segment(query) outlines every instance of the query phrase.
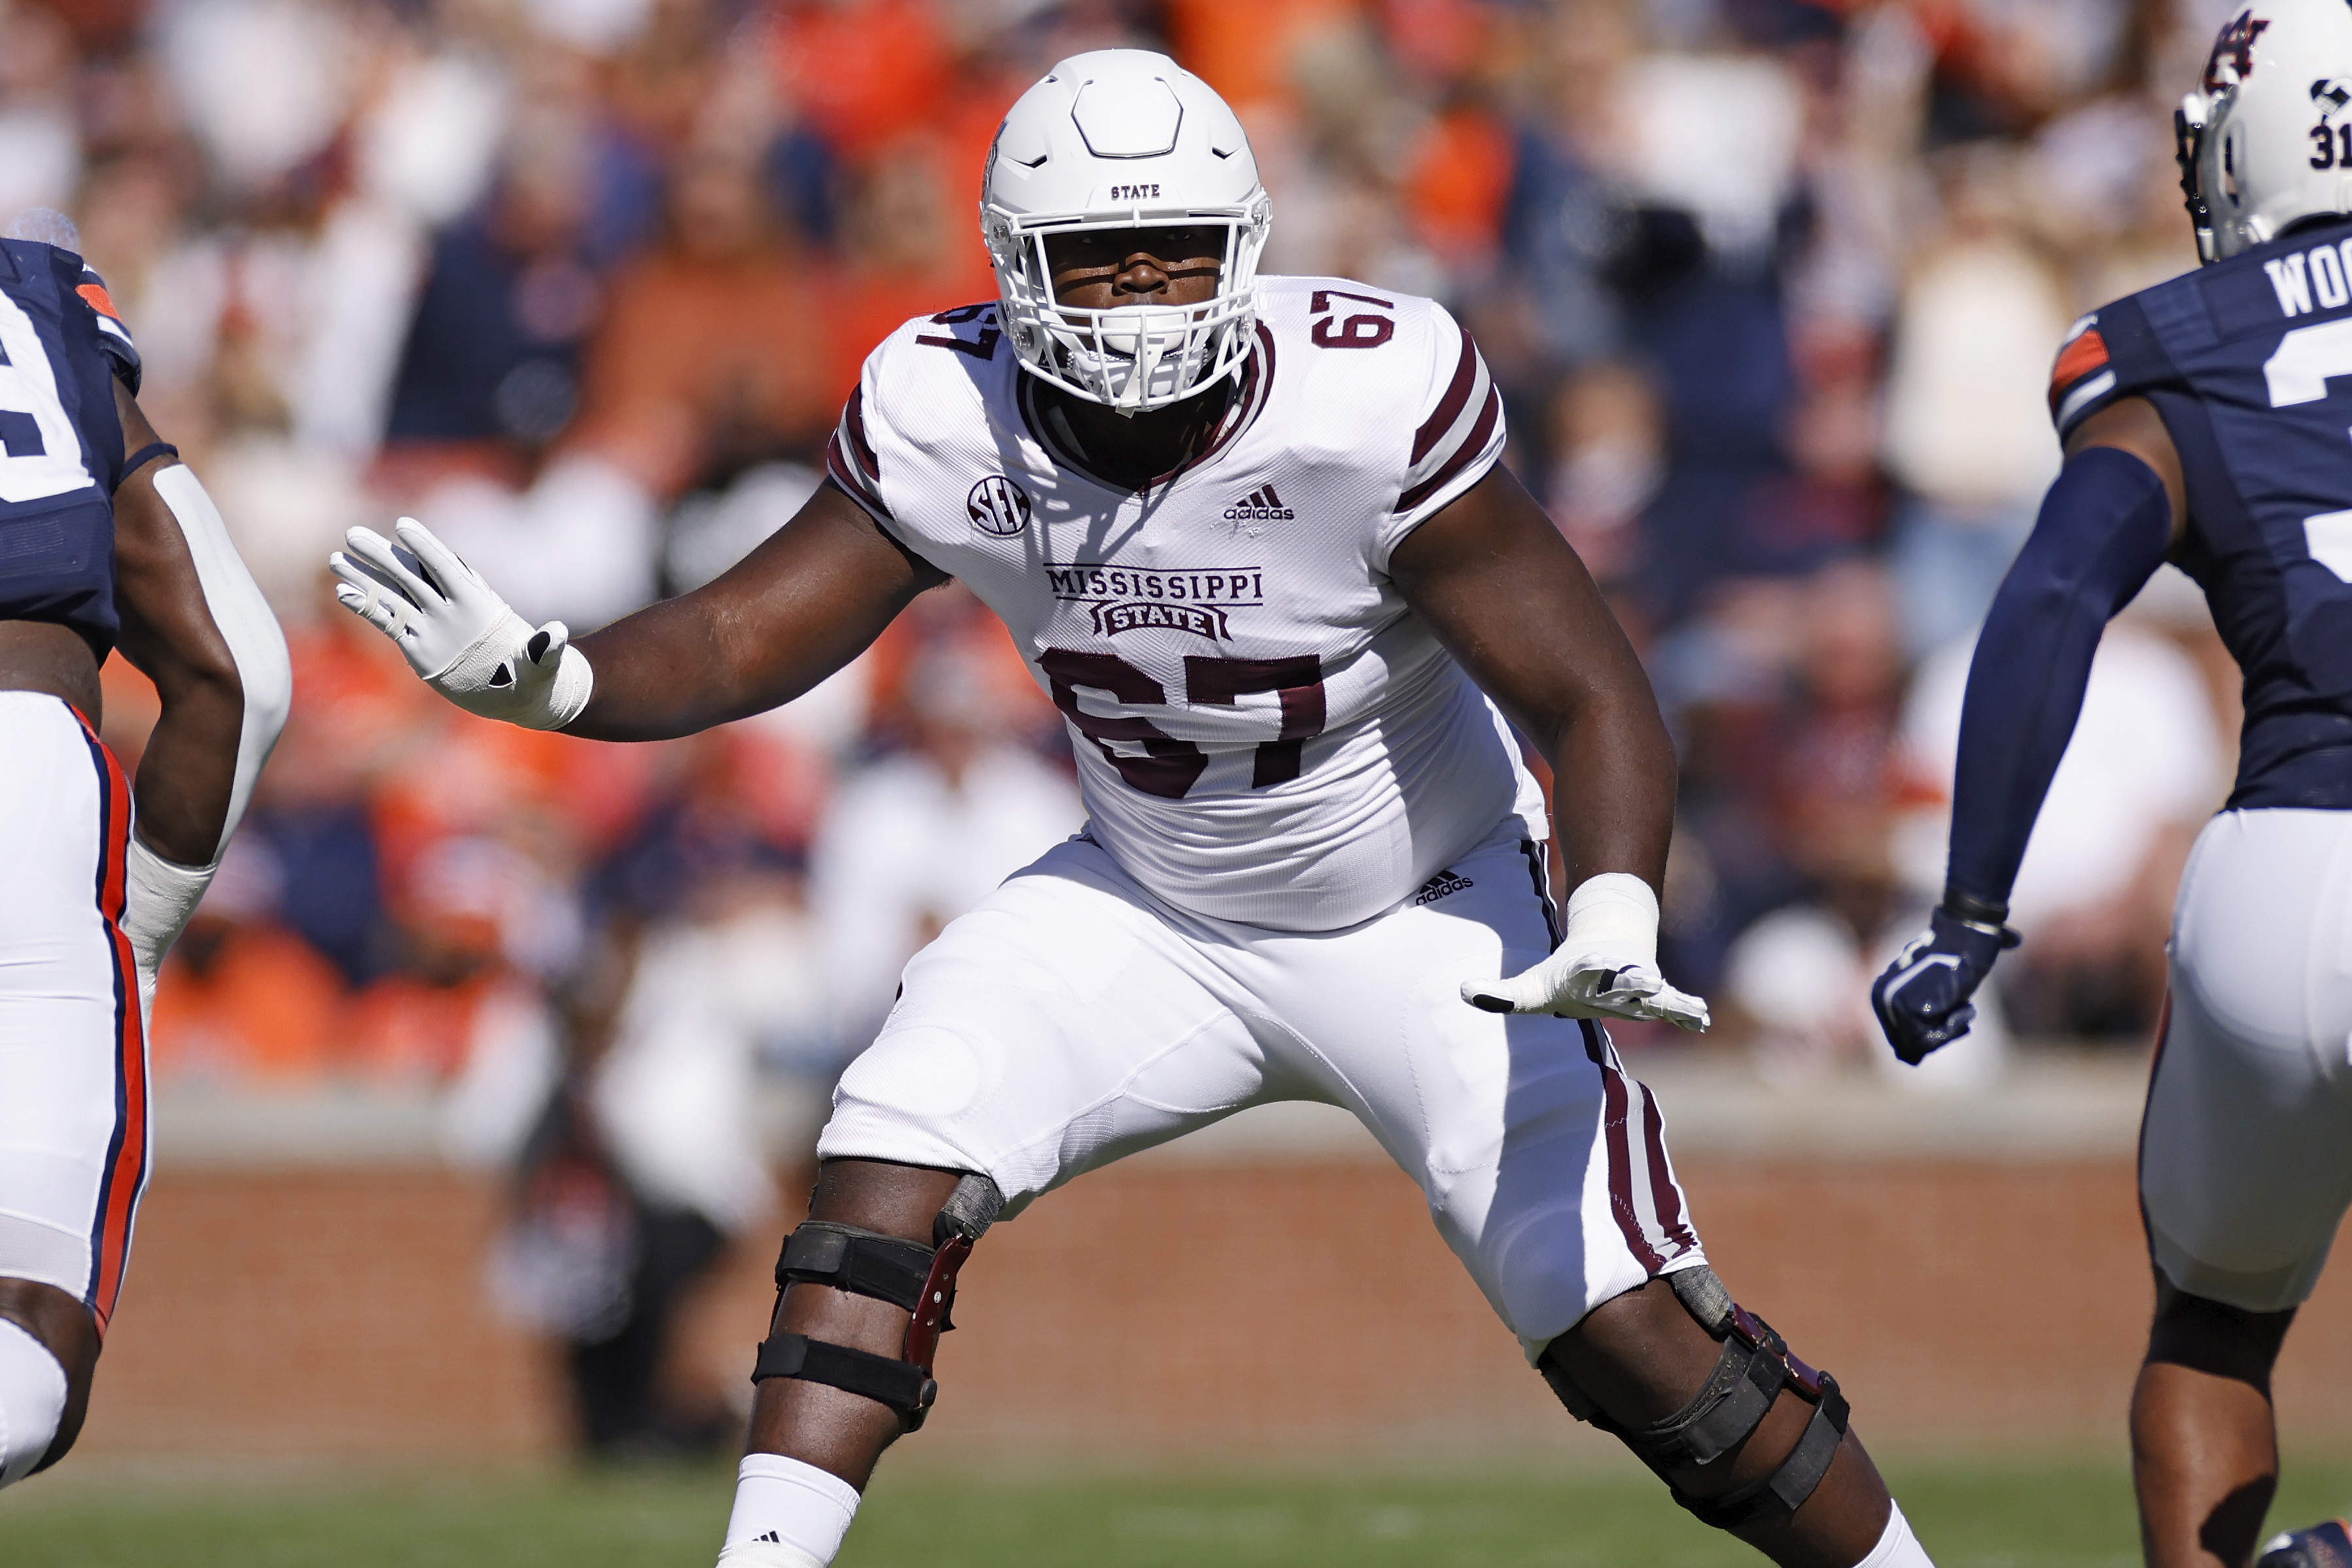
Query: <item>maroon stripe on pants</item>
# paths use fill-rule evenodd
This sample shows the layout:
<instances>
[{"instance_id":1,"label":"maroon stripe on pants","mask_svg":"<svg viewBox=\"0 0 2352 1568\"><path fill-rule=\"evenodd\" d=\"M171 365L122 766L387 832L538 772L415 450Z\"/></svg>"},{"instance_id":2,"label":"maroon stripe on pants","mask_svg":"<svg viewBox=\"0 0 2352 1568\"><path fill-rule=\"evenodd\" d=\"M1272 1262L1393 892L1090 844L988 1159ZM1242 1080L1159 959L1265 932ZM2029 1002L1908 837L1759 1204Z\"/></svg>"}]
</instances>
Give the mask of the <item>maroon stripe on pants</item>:
<instances>
[{"instance_id":1,"label":"maroon stripe on pants","mask_svg":"<svg viewBox=\"0 0 2352 1568\"><path fill-rule=\"evenodd\" d=\"M1644 1136L1650 1170L1652 1197L1659 1230L1676 1256L1696 1247L1696 1239L1685 1221L1683 1197L1671 1171L1664 1143L1662 1120L1653 1093L1644 1089Z\"/></svg>"},{"instance_id":2,"label":"maroon stripe on pants","mask_svg":"<svg viewBox=\"0 0 2352 1568\"><path fill-rule=\"evenodd\" d=\"M1665 1260L1650 1243L1635 1210L1633 1191L1629 1128L1629 1099L1625 1081L1615 1065L1604 1034L1592 1020L1579 1020L1585 1036L1588 1055L1601 1070L1605 1097L1604 1123L1611 1210L1632 1254L1653 1277L1662 1270Z\"/></svg>"}]
</instances>

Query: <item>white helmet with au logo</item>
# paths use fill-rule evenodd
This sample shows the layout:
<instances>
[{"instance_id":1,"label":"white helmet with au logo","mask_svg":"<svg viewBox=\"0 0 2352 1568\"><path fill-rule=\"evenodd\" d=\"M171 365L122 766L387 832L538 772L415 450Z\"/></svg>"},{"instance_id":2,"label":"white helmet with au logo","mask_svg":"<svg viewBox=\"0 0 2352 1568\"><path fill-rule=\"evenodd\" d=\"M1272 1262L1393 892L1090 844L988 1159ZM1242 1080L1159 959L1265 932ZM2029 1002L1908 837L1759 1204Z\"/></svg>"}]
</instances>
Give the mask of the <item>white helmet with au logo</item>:
<instances>
[{"instance_id":1,"label":"white helmet with au logo","mask_svg":"<svg viewBox=\"0 0 2352 1568\"><path fill-rule=\"evenodd\" d=\"M1070 57L1024 94L1009 111L990 154L982 199L982 229L998 282L1004 326L1026 371L1072 394L1131 413L1171 403L1210 387L1239 369L1249 354L1257 309L1256 265L1270 227L1270 205L1242 127L1230 108L1209 86L1162 54L1114 48ZM1177 228L1221 230L1223 251L1214 296L1197 306L1139 305L1084 310L1055 303L1047 245L1056 235L1093 230Z\"/></svg>"},{"instance_id":2,"label":"white helmet with au logo","mask_svg":"<svg viewBox=\"0 0 2352 1568\"><path fill-rule=\"evenodd\" d=\"M2186 96L2175 120L2182 184L2204 262L2221 260L2270 241L2298 221L2316 215L2352 213L2352 7L2344 0L2262 0L2242 8L2220 31L2199 89Z\"/></svg>"}]
</instances>

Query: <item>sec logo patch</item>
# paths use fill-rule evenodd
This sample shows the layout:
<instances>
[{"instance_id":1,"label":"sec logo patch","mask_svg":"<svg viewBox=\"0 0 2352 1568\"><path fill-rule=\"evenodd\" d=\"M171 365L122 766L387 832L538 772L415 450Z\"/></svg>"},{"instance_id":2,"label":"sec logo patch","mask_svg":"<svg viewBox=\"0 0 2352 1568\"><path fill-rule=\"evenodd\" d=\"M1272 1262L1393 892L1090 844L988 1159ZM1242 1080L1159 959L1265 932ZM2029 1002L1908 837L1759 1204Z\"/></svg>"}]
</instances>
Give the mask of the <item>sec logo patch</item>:
<instances>
[{"instance_id":1,"label":"sec logo patch","mask_svg":"<svg viewBox=\"0 0 2352 1568\"><path fill-rule=\"evenodd\" d=\"M1019 535L1029 521L1033 509L1032 501L1022 487L1002 475L990 476L974 485L968 497L967 510L975 527L984 533L1002 538Z\"/></svg>"}]
</instances>

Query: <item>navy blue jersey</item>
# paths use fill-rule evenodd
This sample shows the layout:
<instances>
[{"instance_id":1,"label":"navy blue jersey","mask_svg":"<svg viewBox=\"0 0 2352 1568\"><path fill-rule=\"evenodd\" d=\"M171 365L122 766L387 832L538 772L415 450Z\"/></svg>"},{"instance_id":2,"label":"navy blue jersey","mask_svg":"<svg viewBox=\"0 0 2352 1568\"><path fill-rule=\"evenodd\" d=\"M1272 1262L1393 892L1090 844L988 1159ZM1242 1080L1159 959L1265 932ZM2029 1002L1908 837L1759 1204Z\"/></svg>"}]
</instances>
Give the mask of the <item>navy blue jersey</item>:
<instances>
[{"instance_id":1,"label":"navy blue jersey","mask_svg":"<svg viewBox=\"0 0 2352 1568\"><path fill-rule=\"evenodd\" d=\"M2189 517L2186 537L2170 558L2203 587L2221 638L2242 671L2245 715L2233 808L2291 807L2352 808L2352 222L2314 226L2106 306L2079 323L2059 357L2050 399L2063 439L2095 412L2124 397L2145 396L2161 414L2183 464Z\"/></svg>"},{"instance_id":2,"label":"navy blue jersey","mask_svg":"<svg viewBox=\"0 0 2352 1568\"><path fill-rule=\"evenodd\" d=\"M0 620L47 621L70 626L103 658L117 639L112 497L123 476L124 443L111 383L117 376L137 387L137 355L98 277L74 254L40 242L0 239Z\"/></svg>"}]
</instances>

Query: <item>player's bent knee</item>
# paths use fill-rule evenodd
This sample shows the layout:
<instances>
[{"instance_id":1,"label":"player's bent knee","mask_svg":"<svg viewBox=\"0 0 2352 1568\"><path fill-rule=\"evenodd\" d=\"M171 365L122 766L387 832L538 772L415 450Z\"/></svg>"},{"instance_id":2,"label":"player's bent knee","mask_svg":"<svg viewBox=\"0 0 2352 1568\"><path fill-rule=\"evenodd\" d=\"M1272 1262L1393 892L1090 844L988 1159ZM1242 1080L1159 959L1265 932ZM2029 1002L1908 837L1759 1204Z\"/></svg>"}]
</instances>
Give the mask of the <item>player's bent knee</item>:
<instances>
[{"instance_id":1,"label":"player's bent knee","mask_svg":"<svg viewBox=\"0 0 2352 1568\"><path fill-rule=\"evenodd\" d=\"M1665 1277L1684 1308L1722 1346L1717 1361L1699 1390L1680 1408L1654 1424L1630 1427L1616 1421L1577 1385L1548 1351L1538 1368L1571 1415L1618 1437L1668 1484L1675 1501L1709 1525L1729 1530L1788 1519L1809 1499L1829 1471L1848 1425L1849 1408L1833 1378L1799 1361L1776 1331L1737 1305L1712 1270L1700 1266ZM1717 1477L1727 1482L1732 1462L1786 1389L1814 1407L1794 1448L1763 1477L1747 1485L1717 1490ZM1677 1480L1677 1476L1700 1478L1693 1487Z\"/></svg>"},{"instance_id":2,"label":"player's bent knee","mask_svg":"<svg viewBox=\"0 0 2352 1568\"><path fill-rule=\"evenodd\" d=\"M910 1317L899 1357L894 1358L791 1333L775 1333L761 1345L751 1381L782 1377L826 1385L881 1404L895 1412L908 1433L920 1428L938 1393L931 1373L939 1335L950 1329L956 1277L966 1257L1004 1207L1004 1196L989 1176L964 1175L935 1218L931 1247L845 1224L812 1220L788 1236L775 1272L779 1291L794 1283L815 1284L886 1301L907 1311Z\"/></svg>"},{"instance_id":3,"label":"player's bent knee","mask_svg":"<svg viewBox=\"0 0 2352 1568\"><path fill-rule=\"evenodd\" d=\"M20 1480L40 1467L58 1437L68 1399L68 1378L61 1362L47 1347L19 1325L0 1318L0 1488Z\"/></svg>"}]
</instances>

